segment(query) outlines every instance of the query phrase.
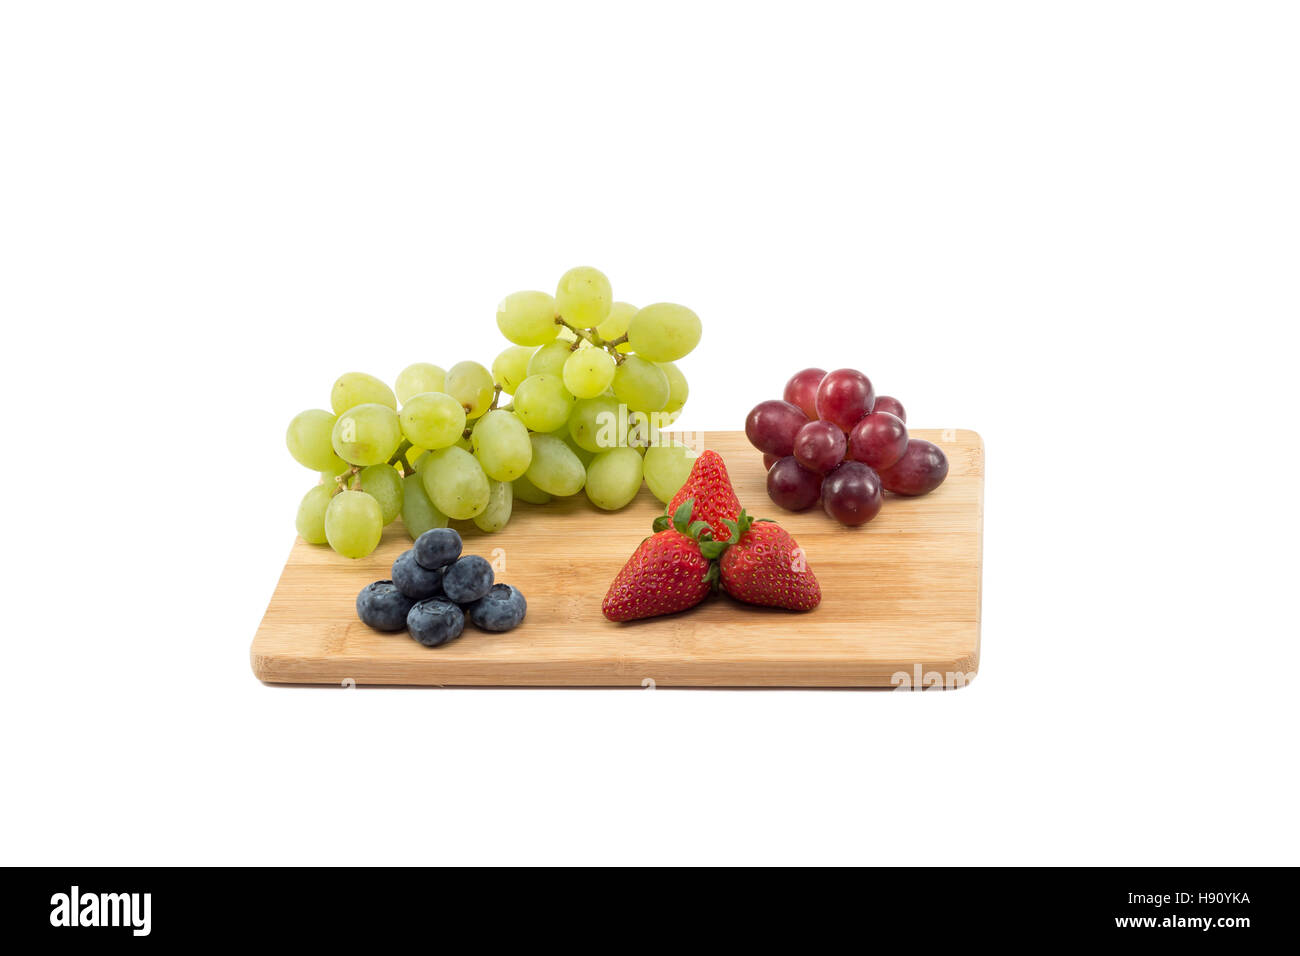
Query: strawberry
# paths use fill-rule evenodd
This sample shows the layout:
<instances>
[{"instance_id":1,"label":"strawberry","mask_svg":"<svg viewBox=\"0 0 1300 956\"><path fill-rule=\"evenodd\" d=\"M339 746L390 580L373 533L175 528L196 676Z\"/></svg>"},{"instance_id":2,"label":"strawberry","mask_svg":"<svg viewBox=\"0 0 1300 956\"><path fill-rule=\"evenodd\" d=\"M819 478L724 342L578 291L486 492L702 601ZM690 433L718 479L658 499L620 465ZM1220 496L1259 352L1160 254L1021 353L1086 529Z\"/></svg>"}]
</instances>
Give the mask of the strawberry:
<instances>
[{"instance_id":1,"label":"strawberry","mask_svg":"<svg viewBox=\"0 0 1300 956\"><path fill-rule=\"evenodd\" d=\"M777 524L763 520L755 521L742 511L737 521L727 521L731 534L719 561L722 587L734 597L748 603L799 610L811 610L819 604L821 599L820 587L801 550L791 535Z\"/></svg>"},{"instance_id":2,"label":"strawberry","mask_svg":"<svg viewBox=\"0 0 1300 956\"><path fill-rule=\"evenodd\" d=\"M725 541L730 533L726 525L727 520L736 520L742 509L728 475L724 461L715 451L705 450L696 460L686 481L674 496L667 508L667 514L674 516L682 503L689 499L694 499L695 507L691 514L691 521L705 521L716 541Z\"/></svg>"},{"instance_id":3,"label":"strawberry","mask_svg":"<svg viewBox=\"0 0 1300 956\"><path fill-rule=\"evenodd\" d=\"M711 592L717 573L716 564L702 553L698 535L703 526L688 526L685 520L691 511L683 508L678 528L659 531L643 541L613 581L603 601L602 611L609 620L619 622L674 613L697 605Z\"/></svg>"}]
</instances>

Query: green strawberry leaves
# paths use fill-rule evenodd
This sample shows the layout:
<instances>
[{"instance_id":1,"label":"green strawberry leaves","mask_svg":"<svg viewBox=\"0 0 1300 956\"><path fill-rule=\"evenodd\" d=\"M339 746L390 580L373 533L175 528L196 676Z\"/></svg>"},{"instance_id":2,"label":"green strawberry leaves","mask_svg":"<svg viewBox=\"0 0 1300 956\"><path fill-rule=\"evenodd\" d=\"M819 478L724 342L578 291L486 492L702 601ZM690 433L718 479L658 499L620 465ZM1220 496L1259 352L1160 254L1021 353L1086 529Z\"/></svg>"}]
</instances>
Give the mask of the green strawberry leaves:
<instances>
[{"instance_id":1,"label":"green strawberry leaves","mask_svg":"<svg viewBox=\"0 0 1300 956\"><path fill-rule=\"evenodd\" d=\"M655 532L660 532L671 528L693 539L701 545L712 543L712 535L708 523L702 520L691 521L694 505L694 498L685 500L671 515L665 508L665 512L654 519L652 527Z\"/></svg>"},{"instance_id":2,"label":"green strawberry leaves","mask_svg":"<svg viewBox=\"0 0 1300 956\"><path fill-rule=\"evenodd\" d=\"M697 539L699 534L698 529L692 532L693 528L704 523L690 521L695 499L687 499L670 515L665 508L665 513L656 517L652 525L653 531L658 532L672 528L679 532Z\"/></svg>"},{"instance_id":3,"label":"green strawberry leaves","mask_svg":"<svg viewBox=\"0 0 1300 956\"><path fill-rule=\"evenodd\" d=\"M684 501L670 514L667 509L653 520L652 528L656 533L672 528L696 541L702 554L712 562L716 562L729 547L739 542L755 521L765 521L771 519L755 519L742 509L737 519L722 519L732 534L725 540L715 540L708 523L702 520L691 521L695 499L691 498Z\"/></svg>"},{"instance_id":4,"label":"green strawberry leaves","mask_svg":"<svg viewBox=\"0 0 1300 956\"><path fill-rule=\"evenodd\" d=\"M726 542L727 546L737 544L751 528L753 524L761 522L771 522L773 519L761 518L754 518L743 509L736 520L722 519L732 533Z\"/></svg>"},{"instance_id":5,"label":"green strawberry leaves","mask_svg":"<svg viewBox=\"0 0 1300 956\"><path fill-rule=\"evenodd\" d=\"M724 519L724 521L731 533L727 543L730 545L737 544L752 525L752 520L743 508L736 520Z\"/></svg>"},{"instance_id":6,"label":"green strawberry leaves","mask_svg":"<svg viewBox=\"0 0 1300 956\"><path fill-rule=\"evenodd\" d=\"M716 561L729 546L728 542L721 542L713 540L711 538L699 541L699 546L702 554L711 561Z\"/></svg>"}]
</instances>

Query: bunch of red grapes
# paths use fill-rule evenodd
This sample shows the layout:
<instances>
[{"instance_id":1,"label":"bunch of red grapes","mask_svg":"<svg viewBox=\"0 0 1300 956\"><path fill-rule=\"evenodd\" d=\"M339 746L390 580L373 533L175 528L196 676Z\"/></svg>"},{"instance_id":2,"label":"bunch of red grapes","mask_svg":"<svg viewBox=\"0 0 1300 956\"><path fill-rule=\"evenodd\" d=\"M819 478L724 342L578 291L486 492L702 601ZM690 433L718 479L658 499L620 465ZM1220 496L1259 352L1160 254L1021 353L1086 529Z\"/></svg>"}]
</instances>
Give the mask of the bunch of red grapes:
<instances>
[{"instance_id":1,"label":"bunch of red grapes","mask_svg":"<svg viewBox=\"0 0 1300 956\"><path fill-rule=\"evenodd\" d=\"M778 506L791 511L807 510L820 500L828 515L846 525L860 525L874 518L882 506L882 490L905 496L921 496L937 488L948 475L948 461L943 451L932 442L908 438L905 409L896 398L876 395L868 377L854 369L825 370L810 367L795 374L786 384L782 400L761 401L746 417L746 436L764 455L768 495Z\"/></svg>"}]
</instances>

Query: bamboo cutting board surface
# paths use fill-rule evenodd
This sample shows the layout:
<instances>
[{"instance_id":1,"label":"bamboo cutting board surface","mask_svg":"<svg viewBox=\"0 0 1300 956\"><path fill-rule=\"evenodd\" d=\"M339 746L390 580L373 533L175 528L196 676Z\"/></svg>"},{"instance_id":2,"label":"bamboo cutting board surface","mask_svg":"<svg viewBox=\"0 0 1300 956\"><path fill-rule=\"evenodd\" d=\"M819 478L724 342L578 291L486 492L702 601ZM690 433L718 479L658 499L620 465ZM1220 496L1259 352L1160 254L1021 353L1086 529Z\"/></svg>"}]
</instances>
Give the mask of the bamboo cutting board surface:
<instances>
[{"instance_id":1,"label":"bamboo cutting board surface","mask_svg":"<svg viewBox=\"0 0 1300 956\"><path fill-rule=\"evenodd\" d=\"M843 528L818 508L797 515L782 511L767 498L761 456L739 432L703 433L703 444L723 455L742 505L756 516L774 518L795 536L821 584L821 606L805 614L748 606L721 594L682 614L623 624L607 622L599 608L607 587L664 507L645 489L620 513L599 512L582 494L539 507L517 501L508 528L492 536L459 522L466 552L505 562L497 578L521 588L529 604L523 625L503 635L480 632L467 622L463 636L440 648L424 648L406 634L376 633L357 619L353 603L359 590L372 581L390 577L391 563L412 544L399 520L387 528L377 552L357 562L342 558L327 547L296 541L251 649L253 671L264 682L329 684L639 686L919 686L941 680L957 687L974 676L979 658L984 458L982 439L972 431L917 430L913 434L941 445L950 460L950 474L939 490L918 499L887 495L878 518L859 528Z\"/></svg>"}]
</instances>

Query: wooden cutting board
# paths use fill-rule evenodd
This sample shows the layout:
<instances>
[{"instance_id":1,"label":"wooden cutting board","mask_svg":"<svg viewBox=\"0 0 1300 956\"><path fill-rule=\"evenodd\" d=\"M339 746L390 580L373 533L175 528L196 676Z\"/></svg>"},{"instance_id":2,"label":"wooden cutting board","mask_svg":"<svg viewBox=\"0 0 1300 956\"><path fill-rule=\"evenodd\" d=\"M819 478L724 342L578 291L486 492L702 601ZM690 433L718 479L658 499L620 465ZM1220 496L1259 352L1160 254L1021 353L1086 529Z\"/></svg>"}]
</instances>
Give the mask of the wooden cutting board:
<instances>
[{"instance_id":1,"label":"wooden cutting board","mask_svg":"<svg viewBox=\"0 0 1300 956\"><path fill-rule=\"evenodd\" d=\"M296 541L250 651L254 673L265 682L336 684L472 685L789 686L960 686L974 676L979 660L984 455L982 440L975 432L919 430L912 434L939 443L951 461L948 480L929 496L909 499L887 495L879 517L858 529L845 528L817 508L799 515L781 511L767 498L761 457L739 432L703 433L703 444L723 455L742 504L755 516L775 518L796 537L823 589L823 603L810 613L751 607L719 594L687 613L615 625L599 611L604 592L663 507L645 487L627 508L613 514L598 511L583 494L539 507L517 501L509 527L491 536L464 522L465 551L505 563L497 578L520 587L529 602L525 624L506 634L482 633L468 624L462 637L440 648L424 648L404 633L379 634L356 619L354 599L365 584L389 577L392 561L412 544L399 520L387 528L377 552L359 561L344 559L327 548Z\"/></svg>"}]
</instances>

